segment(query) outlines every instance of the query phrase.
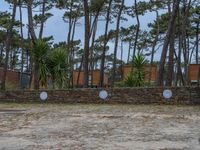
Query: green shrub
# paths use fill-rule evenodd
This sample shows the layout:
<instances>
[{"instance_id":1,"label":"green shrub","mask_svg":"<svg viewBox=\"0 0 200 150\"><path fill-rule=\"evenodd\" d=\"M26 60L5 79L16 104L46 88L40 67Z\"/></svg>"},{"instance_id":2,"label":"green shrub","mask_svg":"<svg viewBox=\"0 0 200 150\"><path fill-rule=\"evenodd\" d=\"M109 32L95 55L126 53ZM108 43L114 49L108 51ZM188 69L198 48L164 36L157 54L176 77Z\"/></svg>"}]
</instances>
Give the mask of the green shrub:
<instances>
[{"instance_id":1,"label":"green shrub","mask_svg":"<svg viewBox=\"0 0 200 150\"><path fill-rule=\"evenodd\" d=\"M144 66L145 68L146 61L143 55L139 54L140 55L135 56L133 62L134 69L133 72L130 72L125 79L124 84L125 82L125 86L130 87L139 87L144 86L145 82L144 79L145 81L145 71Z\"/></svg>"},{"instance_id":2,"label":"green shrub","mask_svg":"<svg viewBox=\"0 0 200 150\"><path fill-rule=\"evenodd\" d=\"M67 64L67 54L65 50L66 49L59 48L55 48L57 49L53 49L48 55L48 58L47 63L49 68L50 74L51 74L54 86L55 88L55 85L59 87L57 88L63 88L65 82L67 78L68 65Z\"/></svg>"},{"instance_id":3,"label":"green shrub","mask_svg":"<svg viewBox=\"0 0 200 150\"><path fill-rule=\"evenodd\" d=\"M115 82L114 88L115 87L124 87L125 86L124 83L125 85L124 81L118 81L120 82Z\"/></svg>"},{"instance_id":4,"label":"green shrub","mask_svg":"<svg viewBox=\"0 0 200 150\"><path fill-rule=\"evenodd\" d=\"M127 87L134 87L135 85L135 77L133 73L134 72L130 72L126 77L124 81L124 85Z\"/></svg>"}]
</instances>

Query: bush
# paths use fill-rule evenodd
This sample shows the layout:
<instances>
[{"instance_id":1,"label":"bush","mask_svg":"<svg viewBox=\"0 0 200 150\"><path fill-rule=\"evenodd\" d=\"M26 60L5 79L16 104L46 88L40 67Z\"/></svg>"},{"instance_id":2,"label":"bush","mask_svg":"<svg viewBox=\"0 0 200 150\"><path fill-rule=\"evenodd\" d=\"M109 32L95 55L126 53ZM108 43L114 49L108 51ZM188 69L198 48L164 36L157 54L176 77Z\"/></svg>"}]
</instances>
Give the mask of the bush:
<instances>
[{"instance_id":1,"label":"bush","mask_svg":"<svg viewBox=\"0 0 200 150\"><path fill-rule=\"evenodd\" d=\"M134 72L130 72L125 79L124 84L125 86L130 87L134 87L135 85L135 77L133 73Z\"/></svg>"},{"instance_id":2,"label":"bush","mask_svg":"<svg viewBox=\"0 0 200 150\"><path fill-rule=\"evenodd\" d=\"M67 78L68 65L67 64L67 54L65 50L66 49L59 48L55 48L57 49L53 49L48 55L47 63L49 68L50 74L51 74L54 86L55 88L55 84L56 86L57 84L58 88L63 88L65 82Z\"/></svg>"},{"instance_id":3,"label":"bush","mask_svg":"<svg viewBox=\"0 0 200 150\"><path fill-rule=\"evenodd\" d=\"M133 63L134 69L134 71L129 73L126 78L124 82L125 84L125 86L130 87L137 87L144 86L145 82L144 83L145 77L145 70L144 68L146 61L143 55L140 54L140 55L134 57Z\"/></svg>"},{"instance_id":4,"label":"bush","mask_svg":"<svg viewBox=\"0 0 200 150\"><path fill-rule=\"evenodd\" d=\"M124 81L118 81L120 82L115 82L114 88L115 87L124 87L125 85Z\"/></svg>"}]
</instances>

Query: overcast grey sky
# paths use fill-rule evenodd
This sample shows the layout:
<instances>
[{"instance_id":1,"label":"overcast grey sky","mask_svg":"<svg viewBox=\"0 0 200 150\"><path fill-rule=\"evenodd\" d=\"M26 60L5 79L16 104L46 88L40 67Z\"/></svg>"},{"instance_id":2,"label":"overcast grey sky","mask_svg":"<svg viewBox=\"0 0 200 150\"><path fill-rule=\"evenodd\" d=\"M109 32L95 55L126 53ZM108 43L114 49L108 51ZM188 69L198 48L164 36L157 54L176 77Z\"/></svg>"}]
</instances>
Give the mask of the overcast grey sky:
<instances>
[{"instance_id":1,"label":"overcast grey sky","mask_svg":"<svg viewBox=\"0 0 200 150\"><path fill-rule=\"evenodd\" d=\"M68 28L68 24L63 21L62 17L64 13L64 10L61 10L54 8L50 11L54 16L49 19L48 20L45 25L44 34L44 36L51 36L51 34L54 38L54 42L56 43L62 41L66 41L67 37ZM143 30L147 30L147 24L151 22L155 19L155 14L153 13L146 13L145 16L140 16L141 28ZM81 39L83 43L84 35L84 22L83 18L79 20L80 24L77 28L76 30L75 39ZM11 10L9 4L3 0L0 0L0 11L7 11L11 12ZM127 22L121 22L121 26L126 27L130 26L131 25L136 24L136 19L130 18L129 19ZM99 23L97 32L97 36L100 35L102 35L104 32L105 23L103 21ZM24 24L27 24L28 21L27 12L25 8L23 11L23 20ZM125 0L125 4L129 6L133 4L135 2L132 0ZM124 60L126 60L127 56L127 46L125 46L124 51ZM110 49L109 53L112 53L113 47L113 43L109 42ZM115 29L115 23L111 24L109 26L110 29ZM19 19L19 16L18 12L20 11L17 11L17 17L15 18ZM118 49L118 57L120 56L120 52ZM27 35L27 31L26 28L24 33ZM157 60L159 56L156 56Z\"/></svg>"}]
</instances>

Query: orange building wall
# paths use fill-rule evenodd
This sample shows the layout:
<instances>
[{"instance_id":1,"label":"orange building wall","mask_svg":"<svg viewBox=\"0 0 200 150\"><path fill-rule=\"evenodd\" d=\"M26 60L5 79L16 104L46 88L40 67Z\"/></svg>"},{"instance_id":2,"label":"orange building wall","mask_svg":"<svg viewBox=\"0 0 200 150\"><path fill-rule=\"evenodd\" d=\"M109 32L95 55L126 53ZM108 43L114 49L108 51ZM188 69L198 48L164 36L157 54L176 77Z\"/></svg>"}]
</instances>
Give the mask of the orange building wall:
<instances>
[{"instance_id":1,"label":"orange building wall","mask_svg":"<svg viewBox=\"0 0 200 150\"><path fill-rule=\"evenodd\" d=\"M200 64L190 64L189 67L188 72L189 80L198 80L198 75L200 68Z\"/></svg>"},{"instance_id":2,"label":"orange building wall","mask_svg":"<svg viewBox=\"0 0 200 150\"><path fill-rule=\"evenodd\" d=\"M76 85L77 85L77 82L79 71L73 71L73 84ZM78 85L83 85L84 83L84 73L82 70L80 73L79 81Z\"/></svg>"},{"instance_id":3,"label":"orange building wall","mask_svg":"<svg viewBox=\"0 0 200 150\"><path fill-rule=\"evenodd\" d=\"M100 70L94 70L93 73L93 85L97 85L98 86L100 82L99 78L100 80ZM79 71L78 70L74 70L76 71L73 71L73 84L76 85L77 85L77 80ZM84 73L82 70L80 73L80 76L78 85L80 86L84 84ZM104 85L108 85L108 75L106 74L104 74ZM90 73L91 75L91 72Z\"/></svg>"},{"instance_id":4,"label":"orange building wall","mask_svg":"<svg viewBox=\"0 0 200 150\"><path fill-rule=\"evenodd\" d=\"M99 78L100 80L100 71L98 70L94 70L93 73L93 84L95 85L99 85L99 80L100 82Z\"/></svg>"},{"instance_id":5,"label":"orange building wall","mask_svg":"<svg viewBox=\"0 0 200 150\"><path fill-rule=\"evenodd\" d=\"M130 74L131 71L131 66L129 65L125 65L123 68L123 76L125 79L129 72ZM152 68L151 77L151 81L156 81L156 72L157 70L156 65L153 65ZM145 81L148 81L149 75L149 66L145 66ZM134 71L134 68L133 69Z\"/></svg>"}]
</instances>

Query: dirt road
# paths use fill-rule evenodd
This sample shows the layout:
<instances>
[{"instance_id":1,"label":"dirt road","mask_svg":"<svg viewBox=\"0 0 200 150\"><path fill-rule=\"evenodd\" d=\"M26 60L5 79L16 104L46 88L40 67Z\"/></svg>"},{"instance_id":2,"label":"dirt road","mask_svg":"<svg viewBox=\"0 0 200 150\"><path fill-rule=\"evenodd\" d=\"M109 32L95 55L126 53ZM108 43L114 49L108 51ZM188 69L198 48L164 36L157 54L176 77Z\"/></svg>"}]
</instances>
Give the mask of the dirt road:
<instances>
[{"instance_id":1,"label":"dirt road","mask_svg":"<svg viewBox=\"0 0 200 150\"><path fill-rule=\"evenodd\" d=\"M146 105L89 105L43 104L25 104L21 105L17 104L0 104L0 150L44 150L46 149L61 150L59 149L68 150L137 150L200 150L200 106L168 106Z\"/></svg>"}]
</instances>

